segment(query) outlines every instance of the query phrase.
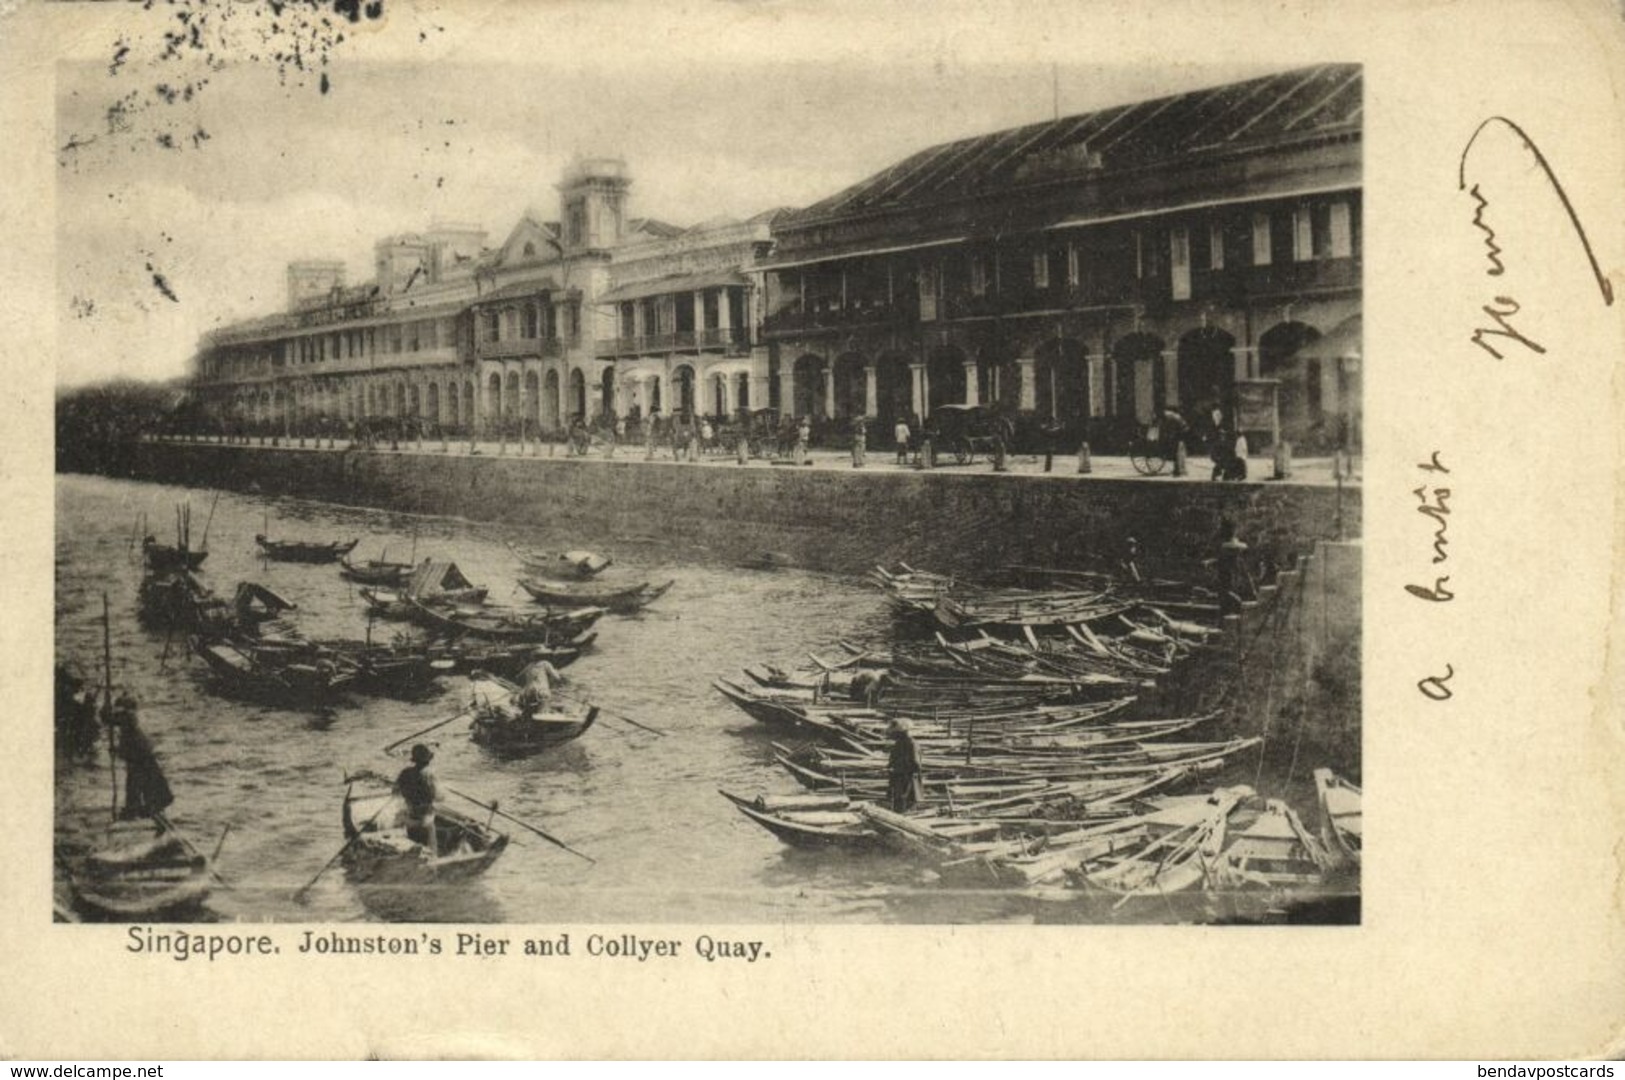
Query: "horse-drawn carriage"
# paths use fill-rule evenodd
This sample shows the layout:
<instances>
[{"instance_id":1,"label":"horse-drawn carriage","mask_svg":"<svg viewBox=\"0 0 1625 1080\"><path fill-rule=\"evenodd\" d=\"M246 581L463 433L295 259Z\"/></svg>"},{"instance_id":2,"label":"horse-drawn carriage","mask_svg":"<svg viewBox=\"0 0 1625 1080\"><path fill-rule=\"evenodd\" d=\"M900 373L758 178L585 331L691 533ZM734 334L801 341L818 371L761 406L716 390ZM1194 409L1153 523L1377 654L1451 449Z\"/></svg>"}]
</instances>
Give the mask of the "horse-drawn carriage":
<instances>
[{"instance_id":1,"label":"horse-drawn carriage","mask_svg":"<svg viewBox=\"0 0 1625 1080\"><path fill-rule=\"evenodd\" d=\"M717 452L731 456L739 455L741 440L744 444L747 456L754 458L767 458L791 453L795 442L795 428L792 423L786 428L787 418L781 418L778 408L739 409L731 420L716 427L713 446Z\"/></svg>"},{"instance_id":2,"label":"horse-drawn carriage","mask_svg":"<svg viewBox=\"0 0 1625 1080\"><path fill-rule=\"evenodd\" d=\"M944 404L934 408L926 427L937 455L951 454L959 464L973 463L980 454L992 459L1008 449L1015 436L1015 424L1009 417L989 406L957 404Z\"/></svg>"}]
</instances>

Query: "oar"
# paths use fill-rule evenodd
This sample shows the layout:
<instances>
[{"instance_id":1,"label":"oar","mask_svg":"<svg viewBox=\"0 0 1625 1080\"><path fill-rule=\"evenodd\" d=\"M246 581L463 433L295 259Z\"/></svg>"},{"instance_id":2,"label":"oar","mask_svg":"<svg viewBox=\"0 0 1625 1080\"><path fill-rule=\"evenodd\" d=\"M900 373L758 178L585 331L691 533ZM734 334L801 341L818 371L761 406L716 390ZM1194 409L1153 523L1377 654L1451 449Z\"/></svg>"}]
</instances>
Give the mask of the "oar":
<instances>
[{"instance_id":1,"label":"oar","mask_svg":"<svg viewBox=\"0 0 1625 1080\"><path fill-rule=\"evenodd\" d=\"M394 742L383 748L382 752L387 754L406 743L466 716L473 711L474 706L472 705L452 716Z\"/></svg>"},{"instance_id":2,"label":"oar","mask_svg":"<svg viewBox=\"0 0 1625 1080\"><path fill-rule=\"evenodd\" d=\"M205 528L200 545L200 550L207 550L207 541L214 512L220 496L220 490L217 489L208 514L206 520Z\"/></svg>"},{"instance_id":3,"label":"oar","mask_svg":"<svg viewBox=\"0 0 1625 1080\"><path fill-rule=\"evenodd\" d=\"M500 809L494 804L484 803L455 789L448 789L454 794L476 805L525 828L551 843L591 863L596 863L595 859L580 852L540 829Z\"/></svg>"},{"instance_id":4,"label":"oar","mask_svg":"<svg viewBox=\"0 0 1625 1080\"><path fill-rule=\"evenodd\" d=\"M661 737L665 737L668 733L643 723L632 718L583 699L561 692L555 692L552 696L560 698L580 704L590 705L597 708L601 714L617 719ZM498 678L498 682L506 682Z\"/></svg>"},{"instance_id":5,"label":"oar","mask_svg":"<svg viewBox=\"0 0 1625 1080\"><path fill-rule=\"evenodd\" d=\"M294 901L302 903L305 895L330 868L335 865L363 834L367 829L391 803L386 799L369 819L350 836L339 850L304 886L293 894Z\"/></svg>"},{"instance_id":6,"label":"oar","mask_svg":"<svg viewBox=\"0 0 1625 1080\"><path fill-rule=\"evenodd\" d=\"M661 737L665 737L668 733L640 722L629 717L599 706L599 712Z\"/></svg>"}]
</instances>

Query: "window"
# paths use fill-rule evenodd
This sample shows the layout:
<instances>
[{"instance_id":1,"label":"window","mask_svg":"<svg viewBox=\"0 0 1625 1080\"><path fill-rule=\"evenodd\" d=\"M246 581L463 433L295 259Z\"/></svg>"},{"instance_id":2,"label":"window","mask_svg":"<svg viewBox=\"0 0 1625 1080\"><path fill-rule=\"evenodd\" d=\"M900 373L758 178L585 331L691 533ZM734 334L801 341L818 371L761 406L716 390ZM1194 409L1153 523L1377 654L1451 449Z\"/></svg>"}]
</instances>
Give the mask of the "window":
<instances>
[{"instance_id":1,"label":"window","mask_svg":"<svg viewBox=\"0 0 1625 1080\"><path fill-rule=\"evenodd\" d=\"M1294 209L1292 214L1293 234L1293 259L1297 262L1310 261L1313 257L1313 239L1312 218L1309 206L1303 205Z\"/></svg>"},{"instance_id":2,"label":"window","mask_svg":"<svg viewBox=\"0 0 1625 1080\"><path fill-rule=\"evenodd\" d=\"M1133 237L1134 258L1135 266L1135 279L1143 279L1145 275L1145 257L1142 233L1138 230L1133 230Z\"/></svg>"},{"instance_id":3,"label":"window","mask_svg":"<svg viewBox=\"0 0 1625 1080\"><path fill-rule=\"evenodd\" d=\"M1330 258L1351 258L1353 253L1351 212L1349 204L1345 202L1333 202L1329 208Z\"/></svg>"},{"instance_id":4,"label":"window","mask_svg":"<svg viewBox=\"0 0 1625 1080\"><path fill-rule=\"evenodd\" d=\"M1072 287L1079 286L1081 278L1081 262L1079 248L1075 242L1069 242L1066 249L1067 265L1067 284Z\"/></svg>"},{"instance_id":5,"label":"window","mask_svg":"<svg viewBox=\"0 0 1625 1080\"><path fill-rule=\"evenodd\" d=\"M969 260L969 285L972 296L985 296L988 288L988 279L987 266L983 257L979 255L972 255Z\"/></svg>"},{"instance_id":6,"label":"window","mask_svg":"<svg viewBox=\"0 0 1625 1080\"><path fill-rule=\"evenodd\" d=\"M1224 266L1224 227L1218 223L1212 223L1209 229L1209 269L1215 271L1222 270Z\"/></svg>"},{"instance_id":7,"label":"window","mask_svg":"<svg viewBox=\"0 0 1625 1080\"><path fill-rule=\"evenodd\" d=\"M1252 219L1253 266L1266 266L1271 264L1271 231L1269 214L1261 212L1255 212Z\"/></svg>"},{"instance_id":8,"label":"window","mask_svg":"<svg viewBox=\"0 0 1625 1080\"><path fill-rule=\"evenodd\" d=\"M1040 251L1032 254L1032 265L1033 285L1039 289L1048 288L1050 283L1048 252Z\"/></svg>"},{"instance_id":9,"label":"window","mask_svg":"<svg viewBox=\"0 0 1625 1080\"><path fill-rule=\"evenodd\" d=\"M578 201L569 205L567 211L566 234L566 243L571 246L578 246L582 244L585 232L586 220L585 206L582 202Z\"/></svg>"},{"instance_id":10,"label":"window","mask_svg":"<svg viewBox=\"0 0 1625 1080\"><path fill-rule=\"evenodd\" d=\"M1176 300L1187 300L1191 297L1190 254L1190 241L1188 229L1180 226L1169 231L1172 298Z\"/></svg>"},{"instance_id":11,"label":"window","mask_svg":"<svg viewBox=\"0 0 1625 1080\"><path fill-rule=\"evenodd\" d=\"M536 253L536 248L534 242L528 241L523 245L523 255L528 258L534 257Z\"/></svg>"}]
</instances>

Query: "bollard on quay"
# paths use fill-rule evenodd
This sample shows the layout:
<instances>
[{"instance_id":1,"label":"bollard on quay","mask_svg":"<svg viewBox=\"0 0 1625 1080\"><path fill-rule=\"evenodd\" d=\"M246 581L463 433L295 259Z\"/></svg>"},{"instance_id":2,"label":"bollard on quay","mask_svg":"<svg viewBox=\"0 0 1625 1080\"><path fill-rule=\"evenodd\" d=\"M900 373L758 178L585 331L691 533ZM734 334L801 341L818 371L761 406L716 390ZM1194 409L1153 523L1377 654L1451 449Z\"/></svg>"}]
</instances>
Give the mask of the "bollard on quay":
<instances>
[{"instance_id":1,"label":"bollard on quay","mask_svg":"<svg viewBox=\"0 0 1625 1080\"><path fill-rule=\"evenodd\" d=\"M1087 475L1092 473L1092 465L1090 448L1088 442L1084 441L1080 445L1077 455L1077 472L1081 475Z\"/></svg>"},{"instance_id":2,"label":"bollard on quay","mask_svg":"<svg viewBox=\"0 0 1625 1080\"><path fill-rule=\"evenodd\" d=\"M1277 480L1289 479L1292 474L1292 448L1290 442L1282 441L1275 446L1273 478Z\"/></svg>"},{"instance_id":3,"label":"bollard on quay","mask_svg":"<svg viewBox=\"0 0 1625 1080\"><path fill-rule=\"evenodd\" d=\"M1181 477L1188 475L1188 469L1187 450L1183 439L1176 441L1172 476Z\"/></svg>"}]
</instances>

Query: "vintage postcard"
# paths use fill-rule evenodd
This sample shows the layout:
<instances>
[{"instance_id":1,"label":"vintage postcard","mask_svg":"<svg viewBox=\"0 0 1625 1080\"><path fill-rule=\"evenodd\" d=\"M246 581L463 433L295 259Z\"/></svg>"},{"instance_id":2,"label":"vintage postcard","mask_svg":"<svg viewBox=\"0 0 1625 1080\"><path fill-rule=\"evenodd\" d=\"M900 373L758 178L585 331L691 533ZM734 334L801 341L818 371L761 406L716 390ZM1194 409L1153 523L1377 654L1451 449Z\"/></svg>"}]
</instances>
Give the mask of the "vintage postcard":
<instances>
[{"instance_id":1,"label":"vintage postcard","mask_svg":"<svg viewBox=\"0 0 1625 1080\"><path fill-rule=\"evenodd\" d=\"M960 3L184 1L163 4L19 3L0 10L14 258L2 267L15 372L7 479L6 761L0 1054L18 1058L621 1057L1606 1057L1620 1053L1625 1012L1618 612L1622 214L1624 13L1613 3L1166 6Z\"/></svg>"}]
</instances>

